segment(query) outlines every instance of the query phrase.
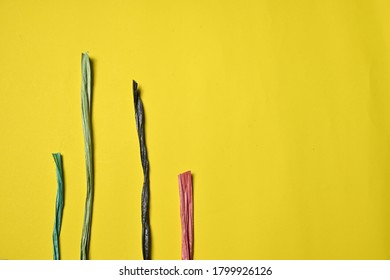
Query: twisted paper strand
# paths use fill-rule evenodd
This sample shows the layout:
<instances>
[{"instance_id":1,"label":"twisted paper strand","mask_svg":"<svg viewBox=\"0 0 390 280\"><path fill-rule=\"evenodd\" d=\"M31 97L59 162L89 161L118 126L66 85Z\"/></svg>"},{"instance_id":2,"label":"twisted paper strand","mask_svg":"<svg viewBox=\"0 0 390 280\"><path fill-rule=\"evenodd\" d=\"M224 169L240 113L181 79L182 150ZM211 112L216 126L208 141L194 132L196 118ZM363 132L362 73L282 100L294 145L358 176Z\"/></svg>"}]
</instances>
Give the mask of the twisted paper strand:
<instances>
[{"instance_id":1,"label":"twisted paper strand","mask_svg":"<svg viewBox=\"0 0 390 280\"><path fill-rule=\"evenodd\" d=\"M140 148L141 160L144 176L144 180L142 192L141 205L142 236L142 248L143 256L144 260L151 260L151 238L149 216L149 194L150 190L149 183L149 164L145 140L144 121L144 111L138 88L138 84L133 79L133 89L134 103L136 122Z\"/></svg>"},{"instance_id":2,"label":"twisted paper strand","mask_svg":"<svg viewBox=\"0 0 390 280\"><path fill-rule=\"evenodd\" d=\"M84 136L85 148L86 171L87 181L87 190L85 207L84 220L81 243L81 260L87 260L89 255L89 249L92 219L93 199L94 184L93 171L93 163L92 140L91 115L91 100L92 96L91 87L91 70L88 52L82 55L82 81L81 92L82 114L82 120Z\"/></svg>"},{"instance_id":3,"label":"twisted paper strand","mask_svg":"<svg viewBox=\"0 0 390 280\"><path fill-rule=\"evenodd\" d=\"M182 260L193 260L193 237L194 233L193 214L193 193L192 178L191 171L184 172L186 173L179 174L178 179L179 184L180 204L181 223L182 229Z\"/></svg>"},{"instance_id":4,"label":"twisted paper strand","mask_svg":"<svg viewBox=\"0 0 390 280\"><path fill-rule=\"evenodd\" d=\"M61 228L63 208L64 206L64 187L62 161L62 157L60 153L53 153L52 155L54 159L56 165L57 187L56 201L55 214L55 219L53 232L52 236L53 242L53 248L54 252L53 257L54 260L60 260L60 248L59 239Z\"/></svg>"}]
</instances>

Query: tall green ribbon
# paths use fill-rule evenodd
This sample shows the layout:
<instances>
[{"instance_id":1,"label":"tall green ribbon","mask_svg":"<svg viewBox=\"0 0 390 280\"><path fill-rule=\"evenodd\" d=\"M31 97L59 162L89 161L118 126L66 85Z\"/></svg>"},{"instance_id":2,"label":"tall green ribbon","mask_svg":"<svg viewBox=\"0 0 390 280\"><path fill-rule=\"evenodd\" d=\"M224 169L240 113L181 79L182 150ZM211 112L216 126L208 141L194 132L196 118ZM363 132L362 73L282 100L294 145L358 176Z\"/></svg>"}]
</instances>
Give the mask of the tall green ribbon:
<instances>
[{"instance_id":1,"label":"tall green ribbon","mask_svg":"<svg viewBox=\"0 0 390 280\"><path fill-rule=\"evenodd\" d=\"M64 203L64 185L63 174L62 161L62 157L60 153L52 153L56 165L57 187L56 201L55 214L55 219L53 232L52 236L53 242L53 248L54 252L53 257L54 260L60 260L60 248L59 239L61 228L62 218Z\"/></svg>"},{"instance_id":2,"label":"tall green ribbon","mask_svg":"<svg viewBox=\"0 0 390 280\"><path fill-rule=\"evenodd\" d=\"M87 260L89 255L89 249L92 219L93 199L94 184L93 167L93 153L92 138L91 115L91 101L92 96L91 85L91 68L88 53L82 53L82 82L81 91L82 113L82 120L84 136L85 148L86 171L87 181L87 190L85 208L83 229L81 243L81 260Z\"/></svg>"}]
</instances>

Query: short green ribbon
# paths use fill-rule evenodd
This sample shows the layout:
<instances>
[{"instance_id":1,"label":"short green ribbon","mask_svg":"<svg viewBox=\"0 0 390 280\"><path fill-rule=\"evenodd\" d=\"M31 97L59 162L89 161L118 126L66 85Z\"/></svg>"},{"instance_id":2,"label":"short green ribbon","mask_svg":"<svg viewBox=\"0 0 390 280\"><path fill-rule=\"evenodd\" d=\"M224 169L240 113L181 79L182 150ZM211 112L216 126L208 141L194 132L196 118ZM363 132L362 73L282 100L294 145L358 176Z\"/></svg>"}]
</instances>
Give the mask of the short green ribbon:
<instances>
[{"instance_id":1,"label":"short green ribbon","mask_svg":"<svg viewBox=\"0 0 390 280\"><path fill-rule=\"evenodd\" d=\"M54 253L53 258L55 260L60 260L60 249L59 238L61 229L63 209L64 205L64 181L63 176L62 157L60 153L52 153L56 165L57 185L56 203L55 212L55 219L53 232L52 236Z\"/></svg>"}]
</instances>

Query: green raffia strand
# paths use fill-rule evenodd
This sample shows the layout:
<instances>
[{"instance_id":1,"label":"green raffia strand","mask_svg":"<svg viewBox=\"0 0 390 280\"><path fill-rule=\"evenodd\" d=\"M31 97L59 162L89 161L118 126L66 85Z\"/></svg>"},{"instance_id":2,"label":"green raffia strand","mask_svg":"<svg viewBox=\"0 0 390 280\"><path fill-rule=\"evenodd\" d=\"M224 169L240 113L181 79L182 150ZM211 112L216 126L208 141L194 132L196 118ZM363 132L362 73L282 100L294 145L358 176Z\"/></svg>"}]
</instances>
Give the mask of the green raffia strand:
<instances>
[{"instance_id":1,"label":"green raffia strand","mask_svg":"<svg viewBox=\"0 0 390 280\"><path fill-rule=\"evenodd\" d=\"M91 97L92 99L91 90L91 68L88 53L82 53L82 83L81 90L82 112L82 120L84 136L85 146L86 173L87 179L87 190L82 237L81 242L81 254L80 258L83 260L88 260L92 217L94 183L93 172L92 132L91 123Z\"/></svg>"},{"instance_id":2,"label":"green raffia strand","mask_svg":"<svg viewBox=\"0 0 390 280\"><path fill-rule=\"evenodd\" d=\"M56 204L55 219L53 232L52 236L53 240L53 248L54 252L53 259L58 261L60 258L60 250L59 239L61 228L62 218L64 203L64 183L63 176L62 157L60 153L53 153L52 155L54 159L56 165L57 185Z\"/></svg>"},{"instance_id":3,"label":"green raffia strand","mask_svg":"<svg viewBox=\"0 0 390 280\"><path fill-rule=\"evenodd\" d=\"M150 191L149 182L149 163L147 153L146 143L145 138L145 129L144 125L145 121L144 116L144 110L141 98L139 93L138 86L137 82L133 80L133 92L136 123L139 141L140 149L141 160L144 176L144 181L142 190L141 207L142 233L142 248L143 256L144 260L151 260L151 236L149 216L149 195Z\"/></svg>"}]
</instances>

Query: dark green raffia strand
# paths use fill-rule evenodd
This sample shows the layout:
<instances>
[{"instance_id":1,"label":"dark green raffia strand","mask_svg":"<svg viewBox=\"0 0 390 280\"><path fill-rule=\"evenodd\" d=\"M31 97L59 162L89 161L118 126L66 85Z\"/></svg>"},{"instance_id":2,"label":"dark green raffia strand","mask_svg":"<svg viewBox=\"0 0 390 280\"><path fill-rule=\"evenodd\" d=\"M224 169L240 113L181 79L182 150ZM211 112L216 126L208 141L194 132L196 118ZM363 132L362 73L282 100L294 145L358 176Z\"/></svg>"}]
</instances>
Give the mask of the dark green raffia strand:
<instances>
[{"instance_id":1,"label":"dark green raffia strand","mask_svg":"<svg viewBox=\"0 0 390 280\"><path fill-rule=\"evenodd\" d=\"M144 111L138 88L138 84L133 80L133 89L136 123L139 140L141 159L144 176L144 180L142 192L141 208L142 228L142 248L143 256L144 260L151 260L151 237L149 217L149 164L145 140L144 119Z\"/></svg>"},{"instance_id":2,"label":"dark green raffia strand","mask_svg":"<svg viewBox=\"0 0 390 280\"><path fill-rule=\"evenodd\" d=\"M64 185L63 174L62 161L62 157L60 153L52 153L56 165L57 187L56 201L55 214L55 219L53 232L52 236L53 242L53 248L54 252L53 257L54 260L60 260L60 249L59 240L61 228L63 208L64 206Z\"/></svg>"},{"instance_id":3,"label":"dark green raffia strand","mask_svg":"<svg viewBox=\"0 0 390 280\"><path fill-rule=\"evenodd\" d=\"M91 87L91 68L88 53L82 54L82 83L81 90L82 112L82 120L84 136L85 146L86 173L87 179L87 190L82 237L81 242L81 260L87 260L89 256L89 249L92 217L94 185L93 170L92 132L91 123L91 101L92 96Z\"/></svg>"}]
</instances>

